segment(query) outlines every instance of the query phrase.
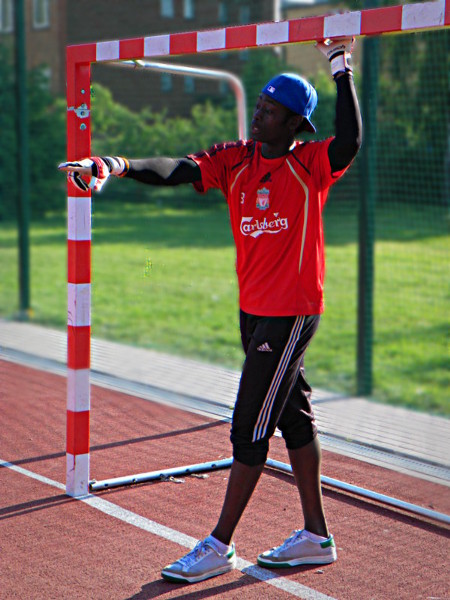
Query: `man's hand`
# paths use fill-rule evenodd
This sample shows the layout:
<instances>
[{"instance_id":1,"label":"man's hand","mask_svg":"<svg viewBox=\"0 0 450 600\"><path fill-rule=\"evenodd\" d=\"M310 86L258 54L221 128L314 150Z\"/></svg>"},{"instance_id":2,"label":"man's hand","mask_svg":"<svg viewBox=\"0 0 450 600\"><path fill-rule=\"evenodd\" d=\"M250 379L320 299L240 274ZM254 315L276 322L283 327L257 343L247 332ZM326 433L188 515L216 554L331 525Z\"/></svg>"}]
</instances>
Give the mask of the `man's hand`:
<instances>
[{"instance_id":1,"label":"man's hand","mask_svg":"<svg viewBox=\"0 0 450 600\"><path fill-rule=\"evenodd\" d=\"M352 68L349 62L353 49L355 38L351 37L352 38L341 38L329 39L316 43L316 47L320 52L326 56L330 63L332 75L335 76L338 72L352 71Z\"/></svg>"},{"instance_id":2,"label":"man's hand","mask_svg":"<svg viewBox=\"0 0 450 600\"><path fill-rule=\"evenodd\" d=\"M80 189L85 192L91 189L95 191L100 191L103 186L106 182L110 174L109 168L104 160L99 157L91 157L75 161L61 163L58 167L59 170L67 172L69 180Z\"/></svg>"},{"instance_id":3,"label":"man's hand","mask_svg":"<svg viewBox=\"0 0 450 600\"><path fill-rule=\"evenodd\" d=\"M90 157L76 161L61 163L58 167L59 170L64 171L68 173L68 177L77 187L83 191L87 191L91 189L95 191L100 191L110 175L118 176L122 176L126 173L128 166L126 160L120 157Z\"/></svg>"}]
</instances>

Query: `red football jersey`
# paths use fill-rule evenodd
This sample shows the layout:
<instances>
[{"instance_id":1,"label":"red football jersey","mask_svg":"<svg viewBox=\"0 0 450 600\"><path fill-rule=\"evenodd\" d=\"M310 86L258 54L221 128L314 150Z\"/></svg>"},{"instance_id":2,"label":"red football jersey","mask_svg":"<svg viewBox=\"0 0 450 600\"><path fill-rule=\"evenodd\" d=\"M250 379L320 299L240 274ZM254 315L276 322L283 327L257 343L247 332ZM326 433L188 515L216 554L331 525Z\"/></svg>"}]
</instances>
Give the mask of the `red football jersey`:
<instances>
[{"instance_id":1,"label":"red football jersey","mask_svg":"<svg viewBox=\"0 0 450 600\"><path fill-rule=\"evenodd\" d=\"M346 170L332 174L327 151L332 138L323 141L294 142L289 153L279 158L267 159L262 156L260 143L252 140L224 143L190 156L201 167L202 181L194 185L200 193L212 188L221 189L228 203L231 224L237 252L236 265L239 287L241 310L259 316L283 316L319 314L323 312L324 256L324 242L322 214L329 188Z\"/></svg>"}]
</instances>

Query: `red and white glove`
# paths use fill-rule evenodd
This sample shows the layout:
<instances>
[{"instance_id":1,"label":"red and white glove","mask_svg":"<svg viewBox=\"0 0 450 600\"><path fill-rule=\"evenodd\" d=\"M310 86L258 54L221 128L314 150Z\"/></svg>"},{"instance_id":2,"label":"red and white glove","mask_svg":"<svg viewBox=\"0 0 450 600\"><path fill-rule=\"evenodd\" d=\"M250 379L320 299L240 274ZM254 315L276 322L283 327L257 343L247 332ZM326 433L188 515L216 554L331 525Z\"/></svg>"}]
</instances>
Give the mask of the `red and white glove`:
<instances>
[{"instance_id":1,"label":"red and white glove","mask_svg":"<svg viewBox=\"0 0 450 600\"><path fill-rule=\"evenodd\" d=\"M352 65L349 63L354 45L355 37L349 38L341 38L329 39L316 43L316 47L320 52L326 56L330 63L331 68L331 72L333 76L340 72L352 71Z\"/></svg>"},{"instance_id":2,"label":"red and white glove","mask_svg":"<svg viewBox=\"0 0 450 600\"><path fill-rule=\"evenodd\" d=\"M82 191L87 191L90 189L99 192L109 177L111 175L120 177L125 175L128 170L128 162L123 157L90 157L76 161L72 161L61 163L57 168L68 173L68 179Z\"/></svg>"}]
</instances>

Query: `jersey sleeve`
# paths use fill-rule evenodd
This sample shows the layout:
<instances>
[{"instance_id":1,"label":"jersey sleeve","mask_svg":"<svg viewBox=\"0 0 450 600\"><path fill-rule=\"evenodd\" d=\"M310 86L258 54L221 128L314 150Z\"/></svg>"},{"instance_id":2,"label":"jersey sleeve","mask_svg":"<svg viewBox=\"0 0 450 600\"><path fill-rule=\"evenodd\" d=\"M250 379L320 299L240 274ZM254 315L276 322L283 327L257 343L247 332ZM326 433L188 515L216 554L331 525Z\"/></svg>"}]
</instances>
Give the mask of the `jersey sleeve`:
<instances>
[{"instance_id":1,"label":"jersey sleeve","mask_svg":"<svg viewBox=\"0 0 450 600\"><path fill-rule=\"evenodd\" d=\"M228 179L227 175L229 158L226 144L220 144L212 147L208 150L189 155L189 158L195 161L201 171L201 181L193 183L194 187L198 192L203 193L212 188L220 189L226 198L228 187L227 183Z\"/></svg>"},{"instance_id":2,"label":"jersey sleeve","mask_svg":"<svg viewBox=\"0 0 450 600\"><path fill-rule=\"evenodd\" d=\"M331 141L335 138L331 137L321 141L312 141L303 145L301 159L310 171L318 190L325 191L335 183L346 171L348 167L338 171L332 172L328 154L328 149Z\"/></svg>"}]
</instances>

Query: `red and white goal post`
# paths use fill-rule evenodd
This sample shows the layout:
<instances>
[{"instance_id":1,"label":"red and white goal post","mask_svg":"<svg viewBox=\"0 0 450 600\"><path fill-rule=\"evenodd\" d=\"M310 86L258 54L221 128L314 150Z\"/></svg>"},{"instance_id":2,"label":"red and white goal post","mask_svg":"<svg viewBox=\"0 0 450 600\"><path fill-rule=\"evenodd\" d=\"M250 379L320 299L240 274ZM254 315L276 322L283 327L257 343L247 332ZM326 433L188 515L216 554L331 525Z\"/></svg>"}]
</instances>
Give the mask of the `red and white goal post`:
<instances>
[{"instance_id":1,"label":"red and white goal post","mask_svg":"<svg viewBox=\"0 0 450 600\"><path fill-rule=\"evenodd\" d=\"M292 43L305 43L341 36L368 36L419 31L448 27L450 22L449 1L436 1L387 7L282 21L189 32L76 45L67 48L67 160L77 160L91 155L91 119L90 92L92 63L125 60L135 60L167 56L196 54L201 52L238 50ZM91 193L82 191L68 181L68 318L67 337L68 343L67 374L67 454L66 493L74 497L81 497L89 493L90 362L91 310Z\"/></svg>"}]
</instances>

